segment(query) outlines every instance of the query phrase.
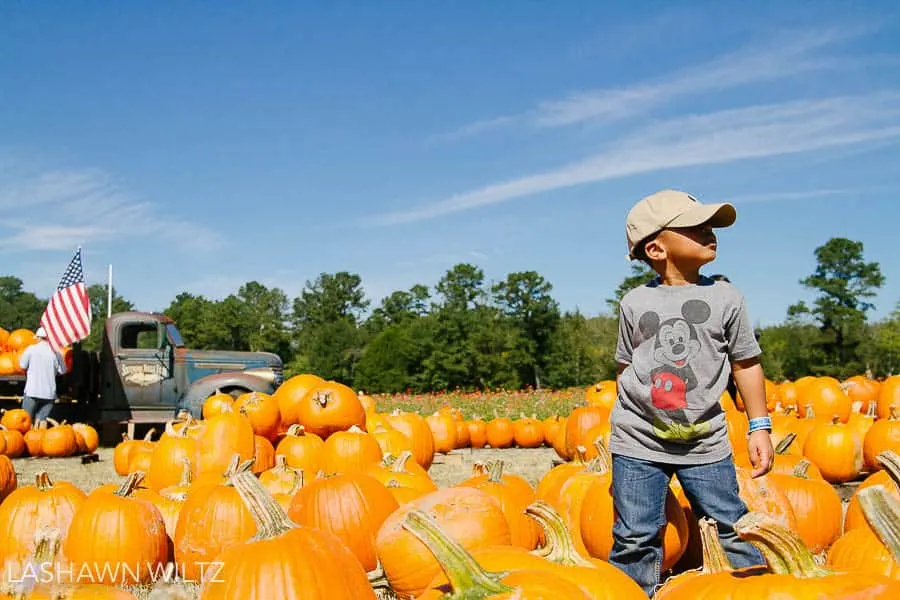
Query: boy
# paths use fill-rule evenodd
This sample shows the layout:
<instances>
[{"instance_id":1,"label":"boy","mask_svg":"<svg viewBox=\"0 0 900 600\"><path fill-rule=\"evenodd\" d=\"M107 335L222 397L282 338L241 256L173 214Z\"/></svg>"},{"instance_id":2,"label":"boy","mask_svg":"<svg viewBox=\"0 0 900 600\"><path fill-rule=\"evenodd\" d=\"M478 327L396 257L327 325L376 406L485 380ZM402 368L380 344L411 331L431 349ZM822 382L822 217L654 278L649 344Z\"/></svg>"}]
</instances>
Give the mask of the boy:
<instances>
[{"instance_id":1,"label":"boy","mask_svg":"<svg viewBox=\"0 0 900 600\"><path fill-rule=\"evenodd\" d=\"M761 353L747 314L742 294L732 284L699 275L700 268L716 259L716 238L712 228L732 226L737 214L731 204L702 204L685 192L665 190L640 200L627 215L626 230L630 258L644 261L659 274L654 281L631 291L622 298L616 356L618 364L618 396L611 415L612 492L616 516L610 562L632 577L650 597L660 583L662 558L660 532L665 523L665 499L671 476L676 474L698 518L706 516L718 522L720 539L734 568L766 563L755 547L737 538L732 524L748 511L740 498L724 416L719 400L732 372L750 421L748 448L756 478L772 468L774 453L769 433L772 429L765 402L764 375L757 356Z\"/></svg>"}]
</instances>

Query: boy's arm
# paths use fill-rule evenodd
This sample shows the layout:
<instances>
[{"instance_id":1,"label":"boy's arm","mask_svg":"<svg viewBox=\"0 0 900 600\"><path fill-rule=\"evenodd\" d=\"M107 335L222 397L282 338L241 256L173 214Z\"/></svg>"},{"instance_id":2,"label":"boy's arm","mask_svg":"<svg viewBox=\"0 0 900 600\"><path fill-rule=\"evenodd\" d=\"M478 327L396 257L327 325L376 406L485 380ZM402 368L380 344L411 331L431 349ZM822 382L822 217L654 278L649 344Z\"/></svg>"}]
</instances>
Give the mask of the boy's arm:
<instances>
[{"instance_id":1,"label":"boy's arm","mask_svg":"<svg viewBox=\"0 0 900 600\"><path fill-rule=\"evenodd\" d=\"M746 360L732 361L732 367L733 375L737 389L743 400L747 417L751 419L768 416L765 392L765 378L763 370L758 358L751 358ZM768 430L757 430L749 435L748 442L748 451L751 463L754 467L752 476L757 477L765 474L771 470L774 459L774 451Z\"/></svg>"}]
</instances>

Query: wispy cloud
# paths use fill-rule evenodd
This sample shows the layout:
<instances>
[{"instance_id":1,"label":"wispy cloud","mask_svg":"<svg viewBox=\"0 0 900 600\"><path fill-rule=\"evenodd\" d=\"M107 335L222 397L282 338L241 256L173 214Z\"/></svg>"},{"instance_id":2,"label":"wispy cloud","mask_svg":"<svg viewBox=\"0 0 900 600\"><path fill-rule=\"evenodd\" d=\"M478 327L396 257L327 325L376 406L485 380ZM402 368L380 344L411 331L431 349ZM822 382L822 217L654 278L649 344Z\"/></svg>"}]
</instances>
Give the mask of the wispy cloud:
<instances>
[{"instance_id":1,"label":"wispy cloud","mask_svg":"<svg viewBox=\"0 0 900 600\"><path fill-rule=\"evenodd\" d=\"M374 217L369 223L376 225L389 225L419 221L536 194L578 185L673 168L726 163L741 160L805 152L876 141L900 139L900 92L885 92L817 100L805 100L725 110L704 114L683 116L642 127L612 144L606 150L583 159L546 171L492 184L413 209Z\"/></svg>"},{"instance_id":2,"label":"wispy cloud","mask_svg":"<svg viewBox=\"0 0 900 600\"><path fill-rule=\"evenodd\" d=\"M626 87L578 91L561 98L541 102L534 108L521 114L501 116L471 123L440 137L447 139L458 139L513 125L523 125L536 128L546 128L573 125L587 121L610 122L644 114L653 109L684 97L701 95L748 85L774 81L809 72L851 67L861 60L824 55L823 50L872 30L861 26L812 31L785 32L766 40L654 81L637 83Z\"/></svg>"},{"instance_id":3,"label":"wispy cloud","mask_svg":"<svg viewBox=\"0 0 900 600\"><path fill-rule=\"evenodd\" d=\"M217 233L203 226L176 219L163 213L156 204L141 200L134 194L117 183L106 173L98 169L53 170L27 174L13 163L6 163L0 171L0 212L4 217L0 223L0 230L6 230L0 239L0 251L58 250L69 249L76 245L147 236L158 236L186 249L207 250L219 247L223 241Z\"/></svg>"}]
</instances>

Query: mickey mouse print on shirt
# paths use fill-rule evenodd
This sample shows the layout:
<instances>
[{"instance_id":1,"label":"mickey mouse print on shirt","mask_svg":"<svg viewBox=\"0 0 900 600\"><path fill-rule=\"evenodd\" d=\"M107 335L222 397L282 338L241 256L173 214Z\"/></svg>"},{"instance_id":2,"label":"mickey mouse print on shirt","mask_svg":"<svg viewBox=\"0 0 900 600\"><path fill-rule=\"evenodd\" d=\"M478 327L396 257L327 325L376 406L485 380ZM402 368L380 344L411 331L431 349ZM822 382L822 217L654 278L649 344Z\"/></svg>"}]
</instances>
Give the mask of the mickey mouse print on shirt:
<instances>
[{"instance_id":1,"label":"mickey mouse print on shirt","mask_svg":"<svg viewBox=\"0 0 900 600\"><path fill-rule=\"evenodd\" d=\"M708 422L690 423L684 411L688 406L689 393L699 384L690 362L701 352L701 343L697 334L696 326L707 321L711 313L710 306L703 300L692 299L685 302L681 308L681 316L668 319L662 322L657 312L649 311L640 316L639 327L645 338L653 337L652 357L656 365L651 371L651 403L658 413L654 418L654 431L659 438L670 440L687 440L710 431Z\"/></svg>"}]
</instances>

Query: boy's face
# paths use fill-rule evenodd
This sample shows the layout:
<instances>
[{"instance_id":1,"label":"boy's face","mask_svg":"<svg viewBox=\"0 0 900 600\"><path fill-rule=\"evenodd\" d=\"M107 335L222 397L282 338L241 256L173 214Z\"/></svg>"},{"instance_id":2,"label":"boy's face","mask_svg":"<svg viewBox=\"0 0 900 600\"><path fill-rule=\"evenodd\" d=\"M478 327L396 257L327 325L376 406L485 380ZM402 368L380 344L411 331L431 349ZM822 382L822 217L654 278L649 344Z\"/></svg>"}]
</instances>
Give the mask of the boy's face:
<instances>
[{"instance_id":1,"label":"boy's face","mask_svg":"<svg viewBox=\"0 0 900 600\"><path fill-rule=\"evenodd\" d=\"M668 228L663 230L646 246L645 251L649 257L655 260L667 260L685 267L699 267L716 259L717 239L712 227L706 223L697 226L685 228Z\"/></svg>"}]
</instances>

